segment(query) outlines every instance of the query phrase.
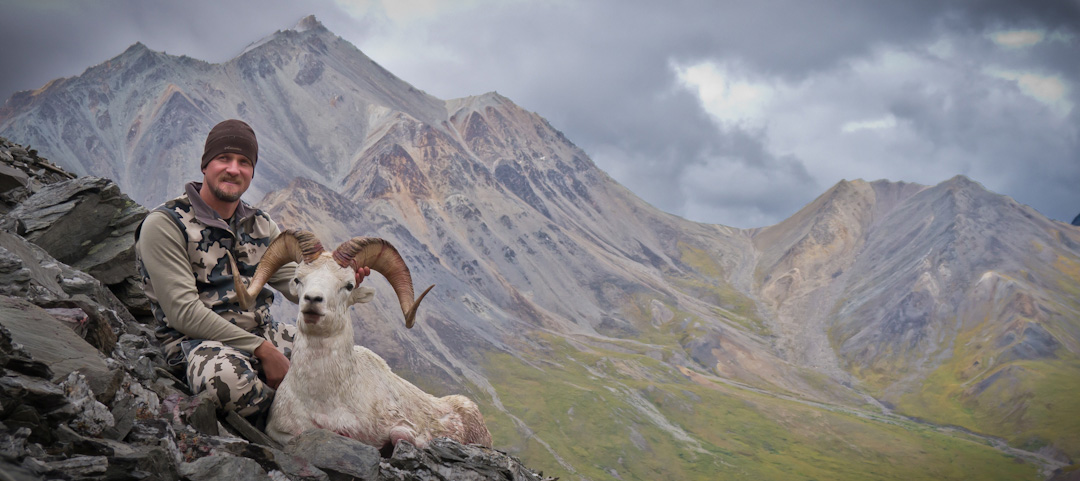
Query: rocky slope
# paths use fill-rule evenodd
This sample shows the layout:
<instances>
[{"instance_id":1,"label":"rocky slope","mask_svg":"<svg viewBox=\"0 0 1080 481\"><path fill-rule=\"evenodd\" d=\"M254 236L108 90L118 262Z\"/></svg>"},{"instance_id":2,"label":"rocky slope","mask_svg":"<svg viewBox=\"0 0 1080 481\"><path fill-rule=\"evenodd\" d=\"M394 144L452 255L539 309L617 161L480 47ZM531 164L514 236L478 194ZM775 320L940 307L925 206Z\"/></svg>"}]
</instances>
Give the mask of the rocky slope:
<instances>
[{"instance_id":1,"label":"rocky slope","mask_svg":"<svg viewBox=\"0 0 1080 481\"><path fill-rule=\"evenodd\" d=\"M8 212L0 217L0 383L0 480L64 479L350 479L393 480L416 479L544 479L513 458L497 451L440 440L421 450L403 443L388 460L380 457L378 450L326 431L309 432L280 447L238 416L221 416L210 398L193 397L163 362L142 295L130 295L128 282L134 275L132 229L147 212L122 194L113 182L95 177L74 177L19 146L0 138L0 195Z\"/></svg>"},{"instance_id":2,"label":"rocky slope","mask_svg":"<svg viewBox=\"0 0 1080 481\"><path fill-rule=\"evenodd\" d=\"M34 144L74 171L114 176L124 192L148 206L176 193L183 181L200 178L194 163L206 131L221 118L242 117L253 123L263 149L249 198L270 211L283 227L308 227L331 246L356 234L386 236L405 254L419 285L436 284L411 332L400 325L395 301L378 275L368 281L380 291L376 303L354 310L358 341L383 355L397 371L434 393L464 392L480 402L498 445L535 465L574 479L714 479L718 475L754 478L1012 478L1033 476L1032 462L1050 471L1080 454L1076 405L1080 266L1080 232L960 177L936 186L864 181L841 182L789 219L774 226L748 230L694 223L656 210L613 181L555 127L496 93L443 102L411 87L309 18L293 29L275 33L227 63L215 64L153 52L139 45L81 75L13 96L0 111L0 133ZM1001 437L1038 454L1000 453L963 431L926 427L892 411ZM279 304L275 315L291 318L295 308Z\"/></svg>"}]
</instances>

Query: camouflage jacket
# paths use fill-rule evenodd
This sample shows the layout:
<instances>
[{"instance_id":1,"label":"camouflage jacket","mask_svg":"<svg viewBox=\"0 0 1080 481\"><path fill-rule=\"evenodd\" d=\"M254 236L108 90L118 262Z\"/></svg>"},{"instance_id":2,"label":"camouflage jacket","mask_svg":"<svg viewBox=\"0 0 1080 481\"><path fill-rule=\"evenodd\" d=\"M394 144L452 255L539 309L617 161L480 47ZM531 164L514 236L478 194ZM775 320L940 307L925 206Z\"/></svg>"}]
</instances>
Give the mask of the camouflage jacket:
<instances>
[{"instance_id":1,"label":"camouflage jacket","mask_svg":"<svg viewBox=\"0 0 1080 481\"><path fill-rule=\"evenodd\" d=\"M265 288L257 295L255 307L250 311L241 310L238 304L226 253L232 252L242 276L249 279L271 240L279 234L279 228L265 213L242 202L228 223L199 198L200 183L193 182L186 185L186 193L155 208L136 232L137 262L144 289L151 302L151 311L161 324L158 333L166 347L166 354L172 362L179 353L179 342L189 339L213 339L252 352L263 341L259 335L266 324L272 321L269 309L274 297L273 292ZM282 285L291 277L295 265L290 264L271 279L271 283Z\"/></svg>"}]
</instances>

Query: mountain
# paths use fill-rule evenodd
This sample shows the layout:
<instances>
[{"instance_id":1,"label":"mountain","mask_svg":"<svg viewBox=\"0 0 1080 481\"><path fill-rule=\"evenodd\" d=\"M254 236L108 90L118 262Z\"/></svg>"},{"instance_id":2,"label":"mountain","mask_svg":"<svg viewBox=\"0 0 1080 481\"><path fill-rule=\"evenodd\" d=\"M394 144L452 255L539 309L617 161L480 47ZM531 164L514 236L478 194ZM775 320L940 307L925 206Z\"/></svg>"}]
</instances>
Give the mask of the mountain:
<instances>
[{"instance_id":1,"label":"mountain","mask_svg":"<svg viewBox=\"0 0 1080 481\"><path fill-rule=\"evenodd\" d=\"M908 415L1004 435L1016 443L1033 448L1074 444L1080 427L1069 413L1078 406L1073 400L1080 321L1077 298L1079 229L1043 218L1036 210L989 191L962 175L933 187L883 182L842 182L791 218L754 236L767 254L757 268L762 280L757 292L774 311L781 326L798 334L795 352L832 369L838 367L861 382L877 400Z\"/></svg>"},{"instance_id":2,"label":"mountain","mask_svg":"<svg viewBox=\"0 0 1080 481\"><path fill-rule=\"evenodd\" d=\"M72 171L112 177L133 198L148 207L176 194L184 181L200 178L195 164L207 131L222 118L241 117L253 124L262 148L250 198L286 227L308 227L330 246L359 234L386 237L404 254L418 285L436 284L411 331L402 327L396 304L379 275L365 281L380 292L374 303L354 310L358 341L384 356L395 370L433 394L465 393L480 403L498 446L522 458L529 466L570 479L804 479L1034 479L1080 456L1077 390L1080 385L1080 228L1053 221L962 176L934 186L882 181L843 181L778 225L748 230L696 223L659 211L610 178L552 124L496 93L443 101L398 79L310 17L292 29L277 32L220 65L151 51L140 44L81 75L14 95L0 110L0 134L34 147ZM278 304L278 318L295 317L295 307Z\"/></svg>"},{"instance_id":3,"label":"mountain","mask_svg":"<svg viewBox=\"0 0 1080 481\"><path fill-rule=\"evenodd\" d=\"M293 29L279 32L224 65L153 52L139 42L116 57L87 70L78 77L57 80L36 91L16 92L0 111L6 135L37 147L53 158L72 159L70 167L77 175L91 173L115 179L126 193L150 206L172 197L182 182L202 176L190 153L200 151L208 129L224 118L249 118L260 140L260 170L254 181L252 198L286 185L297 174L325 182L345 173L351 167L345 160L354 158L382 117L404 111L429 124L445 117L444 103L409 86L363 55L352 45L333 35L312 18Z\"/></svg>"}]
</instances>

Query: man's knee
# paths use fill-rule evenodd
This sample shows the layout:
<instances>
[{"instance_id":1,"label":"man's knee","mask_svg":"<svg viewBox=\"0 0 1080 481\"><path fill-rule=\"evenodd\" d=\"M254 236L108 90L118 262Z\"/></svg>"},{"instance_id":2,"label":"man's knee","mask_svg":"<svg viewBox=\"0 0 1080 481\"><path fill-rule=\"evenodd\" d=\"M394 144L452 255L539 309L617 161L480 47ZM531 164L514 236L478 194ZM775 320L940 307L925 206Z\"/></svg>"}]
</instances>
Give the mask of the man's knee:
<instances>
[{"instance_id":1,"label":"man's knee","mask_svg":"<svg viewBox=\"0 0 1080 481\"><path fill-rule=\"evenodd\" d=\"M201 346L189 355L188 380L193 393L208 392L217 399L219 407L226 411L235 411L244 416L251 415L268 408L274 392L260 380L257 373L243 353L229 353L227 348L222 349L216 346Z\"/></svg>"}]
</instances>

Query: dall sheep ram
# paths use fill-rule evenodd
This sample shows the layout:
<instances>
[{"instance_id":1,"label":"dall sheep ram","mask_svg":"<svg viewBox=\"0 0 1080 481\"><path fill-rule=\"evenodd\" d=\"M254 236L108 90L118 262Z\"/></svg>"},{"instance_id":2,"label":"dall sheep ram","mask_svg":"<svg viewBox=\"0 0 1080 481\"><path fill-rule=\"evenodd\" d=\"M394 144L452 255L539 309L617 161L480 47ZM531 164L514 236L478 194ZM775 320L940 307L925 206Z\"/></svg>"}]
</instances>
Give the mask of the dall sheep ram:
<instances>
[{"instance_id":1,"label":"dall sheep ram","mask_svg":"<svg viewBox=\"0 0 1080 481\"><path fill-rule=\"evenodd\" d=\"M354 345L353 328L347 311L352 304L368 302L375 296L372 288L354 286L356 269L367 266L385 276L397 294L408 328L412 327L418 305L431 287L414 300L411 276L403 259L391 244L380 238L357 237L342 244L331 253L325 252L314 234L304 231L286 230L270 244L247 287L239 275L234 277L240 305L246 308L272 275L285 263L295 260L299 265L289 287L299 299L298 336L294 343L290 370L279 386L270 412L267 434L282 444L306 430L317 428L326 429L387 451L403 439L421 448L435 437L447 437L464 444L492 445L491 436L476 404L465 396L455 395L436 398L393 373L383 359L365 347Z\"/></svg>"}]
</instances>

